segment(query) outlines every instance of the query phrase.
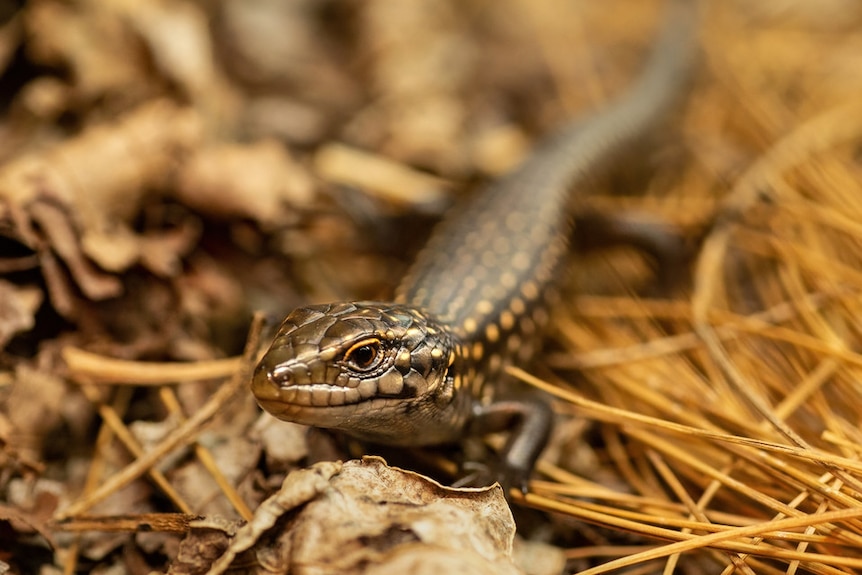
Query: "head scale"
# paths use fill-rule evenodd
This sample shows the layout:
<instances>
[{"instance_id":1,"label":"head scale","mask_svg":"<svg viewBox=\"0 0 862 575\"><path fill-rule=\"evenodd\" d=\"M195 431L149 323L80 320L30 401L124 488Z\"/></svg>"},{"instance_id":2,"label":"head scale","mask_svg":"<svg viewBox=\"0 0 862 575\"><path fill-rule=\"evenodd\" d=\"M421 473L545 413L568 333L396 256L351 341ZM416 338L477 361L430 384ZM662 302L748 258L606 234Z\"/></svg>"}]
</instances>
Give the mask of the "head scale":
<instances>
[{"instance_id":1,"label":"head scale","mask_svg":"<svg viewBox=\"0 0 862 575\"><path fill-rule=\"evenodd\" d=\"M297 309L284 320L271 346L258 365L253 376L252 391L262 407L280 419L320 427L339 429L359 438L393 444L405 443L407 434L411 434L409 443L417 443L415 434L427 429L422 414L446 412L453 399L454 378L450 371L454 356L452 336L444 325L421 311L407 306L387 303L361 302L311 306ZM434 403L437 409L425 410L422 405ZM429 443L440 442L439 438L429 438Z\"/></svg>"}]
</instances>

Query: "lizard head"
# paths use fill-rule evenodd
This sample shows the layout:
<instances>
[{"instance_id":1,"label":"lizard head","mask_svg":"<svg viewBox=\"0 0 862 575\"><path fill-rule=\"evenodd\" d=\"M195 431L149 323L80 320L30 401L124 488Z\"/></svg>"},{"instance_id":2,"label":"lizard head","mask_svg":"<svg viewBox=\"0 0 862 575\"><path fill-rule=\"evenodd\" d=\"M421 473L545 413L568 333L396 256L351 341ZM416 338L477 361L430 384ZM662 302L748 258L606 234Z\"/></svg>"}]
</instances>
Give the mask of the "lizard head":
<instances>
[{"instance_id":1,"label":"lizard head","mask_svg":"<svg viewBox=\"0 0 862 575\"><path fill-rule=\"evenodd\" d=\"M362 302L319 305L300 308L289 314L280 327L272 344L256 368L251 385L252 391L261 407L280 419L318 427L337 429L359 438L389 444L435 443L449 438L431 437L417 438L430 429L441 429L439 422L424 421L448 412L454 396L454 378L449 371L455 356L453 340L447 328L434 318L412 307L388 303Z\"/></svg>"}]
</instances>

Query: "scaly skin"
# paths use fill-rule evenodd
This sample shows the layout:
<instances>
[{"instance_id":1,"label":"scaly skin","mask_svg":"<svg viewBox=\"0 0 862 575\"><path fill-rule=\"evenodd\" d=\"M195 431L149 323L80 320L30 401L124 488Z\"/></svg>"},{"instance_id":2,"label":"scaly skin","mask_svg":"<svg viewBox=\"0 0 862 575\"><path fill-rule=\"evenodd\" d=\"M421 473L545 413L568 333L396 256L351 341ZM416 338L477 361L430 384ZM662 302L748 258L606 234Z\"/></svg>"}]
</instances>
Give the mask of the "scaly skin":
<instances>
[{"instance_id":1,"label":"scaly skin","mask_svg":"<svg viewBox=\"0 0 862 575\"><path fill-rule=\"evenodd\" d=\"M667 22L640 79L621 100L584 120L573 122L543 143L520 168L471 198L440 225L397 291L395 302L340 303L299 308L286 317L272 345L255 371L251 389L263 408L282 419L318 427L337 429L363 440L403 446L459 442L464 436L510 430L510 438L497 463L491 465L490 478L523 488L551 428L551 412L538 398L509 397L497 382L504 366L527 361L535 349L536 335L548 320L554 280L565 253L572 223L566 209L571 193L582 193L592 175L625 158L632 145L658 125L677 102L687 81L696 47L693 38L697 9L693 1L674 0Z\"/></svg>"}]
</instances>

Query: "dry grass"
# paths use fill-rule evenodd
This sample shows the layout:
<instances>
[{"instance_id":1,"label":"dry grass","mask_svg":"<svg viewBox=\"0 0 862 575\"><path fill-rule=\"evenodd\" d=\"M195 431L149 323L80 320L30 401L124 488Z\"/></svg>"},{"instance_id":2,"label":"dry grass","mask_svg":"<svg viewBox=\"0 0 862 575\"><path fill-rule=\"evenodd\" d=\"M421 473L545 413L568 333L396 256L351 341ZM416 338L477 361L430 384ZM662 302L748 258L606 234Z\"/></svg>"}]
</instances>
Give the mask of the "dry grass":
<instances>
[{"instance_id":1,"label":"dry grass","mask_svg":"<svg viewBox=\"0 0 862 575\"><path fill-rule=\"evenodd\" d=\"M571 294L571 309L556 329L567 351L550 357L552 366L583 370L583 382L543 381L517 369L512 374L558 397L558 410L594 422L599 436L590 476L578 477L549 463L540 469L547 480L537 481L527 503L657 541L656 545L636 549L603 545L572 551L571 558L604 555L618 558L580 573L597 574L639 565L642 572L855 573L862 571L862 410L860 306L862 300L862 174L857 152L862 136L862 109L858 97L858 74L835 75L851 56L843 51L862 41L855 30L813 32L803 4L786 3L784 17L760 20L741 6L713 6L704 34L705 79L695 91L683 128L690 158L672 189L664 189L655 204L672 216L684 200L701 197L701 211L712 211L713 221L692 270L692 285L670 300ZM618 266L590 284L618 292L631 267ZM751 155L737 171L729 169L734 154L747 148ZM716 189L721 190L714 208L708 204Z\"/></svg>"}]
</instances>

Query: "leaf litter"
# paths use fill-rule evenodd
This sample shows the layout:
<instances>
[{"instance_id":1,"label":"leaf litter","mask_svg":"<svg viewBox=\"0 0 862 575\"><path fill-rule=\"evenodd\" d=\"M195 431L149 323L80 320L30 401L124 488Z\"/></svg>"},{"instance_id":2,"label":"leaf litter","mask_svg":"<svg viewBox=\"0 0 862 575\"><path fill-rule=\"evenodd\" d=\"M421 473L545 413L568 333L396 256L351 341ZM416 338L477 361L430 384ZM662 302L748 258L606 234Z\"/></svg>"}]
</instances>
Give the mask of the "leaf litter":
<instances>
[{"instance_id":1,"label":"leaf litter","mask_svg":"<svg viewBox=\"0 0 862 575\"><path fill-rule=\"evenodd\" d=\"M0 372L0 571L14 573L284 571L302 573L470 572L861 573L859 325L860 161L860 7L853 0L741 2L712 3L703 23L701 65L684 110L641 158L617 169L575 206L576 215L630 213L678 232L692 255L666 287L647 258L626 248L574 255L540 361L509 374L554 396L558 426L526 496L510 494L517 523L500 489L456 490L374 458L357 459L368 447L274 420L258 410L247 389L248 372L266 336L258 310L275 319L304 302L388 297L435 220L461 194L519 162L544 132L611 99L635 75L660 13L660 3L615 0L603 3L436 1L255 0L247 2L37 0L0 6ZM460 459L487 449L480 445L385 455L394 462L452 482Z\"/></svg>"}]
</instances>

